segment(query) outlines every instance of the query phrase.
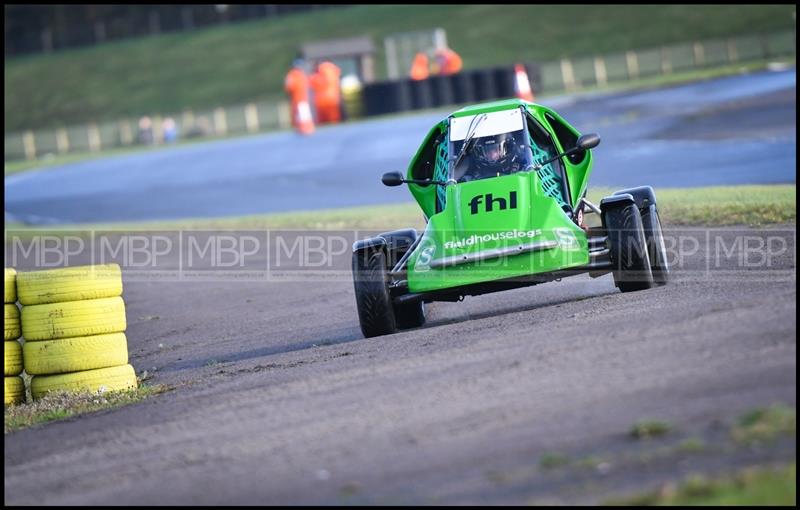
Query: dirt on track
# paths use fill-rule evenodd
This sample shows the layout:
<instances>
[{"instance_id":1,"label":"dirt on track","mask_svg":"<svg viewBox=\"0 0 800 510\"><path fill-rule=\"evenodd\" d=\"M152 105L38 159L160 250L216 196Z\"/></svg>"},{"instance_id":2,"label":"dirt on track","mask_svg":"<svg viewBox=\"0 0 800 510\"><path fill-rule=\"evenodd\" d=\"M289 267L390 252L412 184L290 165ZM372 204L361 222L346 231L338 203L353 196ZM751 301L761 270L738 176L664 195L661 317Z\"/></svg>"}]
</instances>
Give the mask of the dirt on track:
<instances>
[{"instance_id":1,"label":"dirt on track","mask_svg":"<svg viewBox=\"0 0 800 510\"><path fill-rule=\"evenodd\" d=\"M644 490L694 471L719 471L754 462L795 460L795 438L764 449L714 449L690 455L677 452L646 456L692 436L721 445L729 427L741 413L776 402L796 406L796 326L795 225L771 233L784 241L788 250L770 260L770 267L747 265L743 245L721 258L706 245L682 261L668 286L627 294L617 291L609 274L593 280L584 275L532 287L431 305L427 326L376 339L361 338L351 282L344 280L161 282L125 276L130 357L135 369L175 389L132 406L19 431L5 436L5 504L320 504L598 503L608 496ZM666 437L642 443L626 436L633 423L645 419L664 420L673 428ZM595 458L591 468L548 469L545 460L555 452L572 460ZM762 234L744 228L717 231L729 247L737 235Z\"/></svg>"}]
</instances>

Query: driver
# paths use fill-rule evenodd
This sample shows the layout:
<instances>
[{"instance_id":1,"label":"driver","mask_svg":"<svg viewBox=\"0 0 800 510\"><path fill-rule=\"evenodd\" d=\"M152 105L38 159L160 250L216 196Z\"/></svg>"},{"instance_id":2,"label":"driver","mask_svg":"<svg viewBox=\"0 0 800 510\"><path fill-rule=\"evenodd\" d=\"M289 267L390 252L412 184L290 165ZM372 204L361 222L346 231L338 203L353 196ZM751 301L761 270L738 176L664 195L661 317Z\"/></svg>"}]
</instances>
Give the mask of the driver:
<instances>
[{"instance_id":1,"label":"driver","mask_svg":"<svg viewBox=\"0 0 800 510\"><path fill-rule=\"evenodd\" d=\"M514 133L504 133L494 136L479 138L472 149L473 164L470 170L470 180L514 173L522 170L524 158L520 157L524 149L524 144L517 143Z\"/></svg>"}]
</instances>

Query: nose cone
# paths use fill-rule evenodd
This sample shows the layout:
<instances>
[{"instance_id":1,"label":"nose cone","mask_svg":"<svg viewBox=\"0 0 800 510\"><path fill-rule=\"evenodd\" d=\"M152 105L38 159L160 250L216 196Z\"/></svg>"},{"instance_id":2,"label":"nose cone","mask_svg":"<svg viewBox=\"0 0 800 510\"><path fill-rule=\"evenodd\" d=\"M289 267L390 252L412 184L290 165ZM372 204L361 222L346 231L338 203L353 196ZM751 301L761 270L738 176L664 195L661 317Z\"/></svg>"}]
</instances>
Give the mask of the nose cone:
<instances>
[{"instance_id":1,"label":"nose cone","mask_svg":"<svg viewBox=\"0 0 800 510\"><path fill-rule=\"evenodd\" d=\"M418 250L426 256L413 256L409 263L409 289L419 292L546 272L587 264L589 259L585 233L566 215L555 200L543 194L538 176L532 171L447 186L447 200L443 212L432 216Z\"/></svg>"},{"instance_id":2,"label":"nose cone","mask_svg":"<svg viewBox=\"0 0 800 510\"><path fill-rule=\"evenodd\" d=\"M475 234L489 234L494 232L510 230L525 230L531 225L530 202L530 176L526 172L457 184L454 191L454 234L458 236L467 236Z\"/></svg>"}]
</instances>

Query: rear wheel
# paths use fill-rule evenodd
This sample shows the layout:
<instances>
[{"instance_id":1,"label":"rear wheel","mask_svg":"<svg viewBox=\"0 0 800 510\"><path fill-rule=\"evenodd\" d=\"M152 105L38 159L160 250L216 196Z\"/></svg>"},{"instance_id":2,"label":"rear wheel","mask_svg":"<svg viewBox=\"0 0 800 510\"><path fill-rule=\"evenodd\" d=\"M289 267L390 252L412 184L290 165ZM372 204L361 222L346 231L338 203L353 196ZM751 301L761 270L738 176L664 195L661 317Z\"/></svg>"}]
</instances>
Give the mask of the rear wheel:
<instances>
[{"instance_id":1,"label":"rear wheel","mask_svg":"<svg viewBox=\"0 0 800 510\"><path fill-rule=\"evenodd\" d=\"M623 292L627 292L648 289L654 285L654 281L647 249L647 244L639 210L633 202L604 212L605 225L608 235L615 285Z\"/></svg>"},{"instance_id":2,"label":"rear wheel","mask_svg":"<svg viewBox=\"0 0 800 510\"><path fill-rule=\"evenodd\" d=\"M663 285L667 283L669 276L669 268L663 233L656 205L653 204L646 208L640 211L646 239L650 263L653 275L654 282L659 285Z\"/></svg>"},{"instance_id":3,"label":"rear wheel","mask_svg":"<svg viewBox=\"0 0 800 510\"><path fill-rule=\"evenodd\" d=\"M355 296L361 329L366 338L394 333L398 329L388 287L386 261L385 253L379 249L364 251L357 251L353 253L352 267L353 271Z\"/></svg>"}]
</instances>

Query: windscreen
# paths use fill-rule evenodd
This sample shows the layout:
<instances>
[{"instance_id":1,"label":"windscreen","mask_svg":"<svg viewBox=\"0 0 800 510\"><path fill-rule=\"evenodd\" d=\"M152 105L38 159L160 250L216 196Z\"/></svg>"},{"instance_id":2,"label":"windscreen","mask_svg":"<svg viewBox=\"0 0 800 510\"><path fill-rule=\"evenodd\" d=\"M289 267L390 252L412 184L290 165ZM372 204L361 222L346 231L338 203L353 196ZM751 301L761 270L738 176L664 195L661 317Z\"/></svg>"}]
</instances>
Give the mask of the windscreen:
<instances>
[{"instance_id":1,"label":"windscreen","mask_svg":"<svg viewBox=\"0 0 800 510\"><path fill-rule=\"evenodd\" d=\"M465 182L511 174L528 169L532 163L532 157L523 122L522 112L518 109L451 119L450 130L451 154L459 155L466 142L467 147L454 170L454 177L457 182Z\"/></svg>"}]
</instances>

